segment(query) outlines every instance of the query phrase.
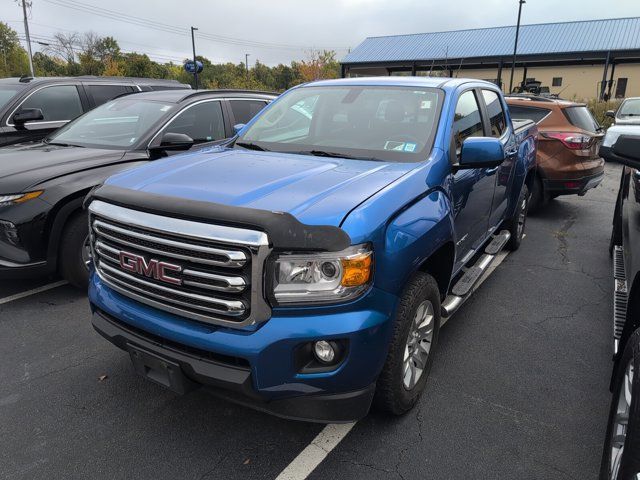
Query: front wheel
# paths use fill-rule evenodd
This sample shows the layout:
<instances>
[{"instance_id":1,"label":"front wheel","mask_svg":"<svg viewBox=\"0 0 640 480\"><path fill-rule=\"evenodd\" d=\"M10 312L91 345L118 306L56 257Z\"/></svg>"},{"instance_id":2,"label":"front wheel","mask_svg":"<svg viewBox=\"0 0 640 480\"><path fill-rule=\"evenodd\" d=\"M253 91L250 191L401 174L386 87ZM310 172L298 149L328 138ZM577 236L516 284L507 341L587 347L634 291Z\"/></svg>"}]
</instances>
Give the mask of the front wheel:
<instances>
[{"instance_id":1,"label":"front wheel","mask_svg":"<svg viewBox=\"0 0 640 480\"><path fill-rule=\"evenodd\" d=\"M521 243L524 233L529 206L530 197L528 188L526 184L524 184L521 190L516 209L512 218L507 221L505 225L511 236L506 246L508 250L514 251L518 249Z\"/></svg>"},{"instance_id":2,"label":"front wheel","mask_svg":"<svg viewBox=\"0 0 640 480\"><path fill-rule=\"evenodd\" d=\"M86 289L88 285L90 255L88 235L88 222L86 213L82 211L71 216L66 225L60 240L58 262L60 275L72 285L80 289Z\"/></svg>"},{"instance_id":3,"label":"front wheel","mask_svg":"<svg viewBox=\"0 0 640 480\"><path fill-rule=\"evenodd\" d=\"M386 361L378 380L374 402L376 407L391 414L400 415L407 412L415 405L426 385L436 348L440 326L440 294L436 280L425 272L417 272L408 282L401 297L393 323L392 339Z\"/></svg>"},{"instance_id":4,"label":"front wheel","mask_svg":"<svg viewBox=\"0 0 640 480\"><path fill-rule=\"evenodd\" d=\"M640 330L636 330L627 343L616 374L600 472L600 480L635 480L640 470Z\"/></svg>"}]
</instances>

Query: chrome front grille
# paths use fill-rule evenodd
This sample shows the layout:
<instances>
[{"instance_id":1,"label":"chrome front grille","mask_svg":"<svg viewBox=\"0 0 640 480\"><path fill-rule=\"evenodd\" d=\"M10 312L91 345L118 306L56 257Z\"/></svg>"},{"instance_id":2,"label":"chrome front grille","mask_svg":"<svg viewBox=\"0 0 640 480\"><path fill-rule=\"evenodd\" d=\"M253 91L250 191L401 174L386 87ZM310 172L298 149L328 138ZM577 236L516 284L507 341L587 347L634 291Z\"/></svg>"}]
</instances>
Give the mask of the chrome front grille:
<instances>
[{"instance_id":1,"label":"chrome front grille","mask_svg":"<svg viewBox=\"0 0 640 480\"><path fill-rule=\"evenodd\" d=\"M263 232L162 216L134 210L95 200L90 205L89 212L92 252L97 273L108 286L120 293L142 303L176 314L210 324L242 326L263 321L269 318L270 310L262 295L263 266L270 251L267 236Z\"/></svg>"}]
</instances>

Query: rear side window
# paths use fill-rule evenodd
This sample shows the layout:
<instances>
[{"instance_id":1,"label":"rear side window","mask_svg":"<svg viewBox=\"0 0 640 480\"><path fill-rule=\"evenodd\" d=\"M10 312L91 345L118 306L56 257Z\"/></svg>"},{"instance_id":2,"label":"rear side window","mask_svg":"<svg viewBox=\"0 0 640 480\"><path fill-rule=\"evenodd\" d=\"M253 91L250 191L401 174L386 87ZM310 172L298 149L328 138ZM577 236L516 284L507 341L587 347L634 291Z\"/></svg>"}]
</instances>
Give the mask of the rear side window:
<instances>
[{"instance_id":1,"label":"rear side window","mask_svg":"<svg viewBox=\"0 0 640 480\"><path fill-rule=\"evenodd\" d=\"M259 112L266 106L266 101L250 100L230 100L229 102L234 118L236 124L246 124Z\"/></svg>"},{"instance_id":2,"label":"rear side window","mask_svg":"<svg viewBox=\"0 0 640 480\"><path fill-rule=\"evenodd\" d=\"M575 126L589 132L596 132L600 127L591 114L587 107L583 106L577 106L575 107L568 107L563 110L570 123Z\"/></svg>"},{"instance_id":3,"label":"rear side window","mask_svg":"<svg viewBox=\"0 0 640 480\"><path fill-rule=\"evenodd\" d=\"M124 94L133 92L134 90L133 86L119 85L85 85L85 89L94 101L96 107L114 98Z\"/></svg>"},{"instance_id":4,"label":"rear side window","mask_svg":"<svg viewBox=\"0 0 640 480\"><path fill-rule=\"evenodd\" d=\"M506 120L501 101L497 93L489 90L482 90L482 94L484 99L490 121L491 132L491 136L499 138L506 132Z\"/></svg>"},{"instance_id":5,"label":"rear side window","mask_svg":"<svg viewBox=\"0 0 640 480\"><path fill-rule=\"evenodd\" d=\"M473 91L467 91L461 95L456 106L453 127L453 139L455 142L456 153L460 154L462 143L466 138L474 136L483 136L484 134L480 111L475 95Z\"/></svg>"},{"instance_id":6,"label":"rear side window","mask_svg":"<svg viewBox=\"0 0 640 480\"><path fill-rule=\"evenodd\" d=\"M509 109L512 119L517 120L531 120L538 123L547 116L550 112L550 110L542 108L532 107L527 107L515 105L509 105Z\"/></svg>"},{"instance_id":7,"label":"rear side window","mask_svg":"<svg viewBox=\"0 0 640 480\"><path fill-rule=\"evenodd\" d=\"M44 117L44 121L64 121L73 119L82 114L83 110L77 88L71 85L57 86L46 87L34 93L21 105L20 109L38 108L42 110Z\"/></svg>"}]
</instances>

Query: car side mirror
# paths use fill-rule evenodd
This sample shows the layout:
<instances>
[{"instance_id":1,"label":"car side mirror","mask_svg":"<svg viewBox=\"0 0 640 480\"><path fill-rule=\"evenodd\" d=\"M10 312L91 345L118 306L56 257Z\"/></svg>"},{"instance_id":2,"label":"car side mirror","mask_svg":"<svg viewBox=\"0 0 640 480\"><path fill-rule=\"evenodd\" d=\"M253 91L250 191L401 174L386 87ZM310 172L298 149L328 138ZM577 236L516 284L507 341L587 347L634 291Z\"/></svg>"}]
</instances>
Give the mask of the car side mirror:
<instances>
[{"instance_id":1,"label":"car side mirror","mask_svg":"<svg viewBox=\"0 0 640 480\"><path fill-rule=\"evenodd\" d=\"M616 161L631 168L640 169L640 136L624 135L620 135L614 144L609 148L601 147L601 156L610 161Z\"/></svg>"},{"instance_id":2,"label":"car side mirror","mask_svg":"<svg viewBox=\"0 0 640 480\"><path fill-rule=\"evenodd\" d=\"M504 147L499 139L491 137L469 137L463 141L459 162L457 167L461 169L480 168L489 168L498 166L504 162L505 158Z\"/></svg>"},{"instance_id":3,"label":"car side mirror","mask_svg":"<svg viewBox=\"0 0 640 480\"><path fill-rule=\"evenodd\" d=\"M44 116L42 110L38 108L25 108L27 109L22 109L15 113L12 118L13 123L17 125L22 125L28 122L44 120Z\"/></svg>"},{"instance_id":4,"label":"car side mirror","mask_svg":"<svg viewBox=\"0 0 640 480\"><path fill-rule=\"evenodd\" d=\"M615 111L613 110L609 110L605 112L606 117L615 118Z\"/></svg>"},{"instance_id":5,"label":"car side mirror","mask_svg":"<svg viewBox=\"0 0 640 480\"><path fill-rule=\"evenodd\" d=\"M154 147L151 147L151 150L158 151L176 151L189 150L195 143L193 139L188 135L180 133L167 132L162 136L160 144Z\"/></svg>"},{"instance_id":6,"label":"car side mirror","mask_svg":"<svg viewBox=\"0 0 640 480\"><path fill-rule=\"evenodd\" d=\"M246 126L246 124L240 123L239 124L235 124L233 127L234 133L236 135L238 135L242 129Z\"/></svg>"}]
</instances>

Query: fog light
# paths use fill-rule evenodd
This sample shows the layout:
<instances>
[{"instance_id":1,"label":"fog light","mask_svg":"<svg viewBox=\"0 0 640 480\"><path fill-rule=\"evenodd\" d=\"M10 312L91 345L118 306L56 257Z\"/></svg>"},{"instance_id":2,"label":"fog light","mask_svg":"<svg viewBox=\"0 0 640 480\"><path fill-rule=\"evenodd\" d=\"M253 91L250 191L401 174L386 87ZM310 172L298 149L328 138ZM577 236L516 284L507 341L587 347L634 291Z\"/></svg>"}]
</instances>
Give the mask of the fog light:
<instances>
[{"instance_id":1,"label":"fog light","mask_svg":"<svg viewBox=\"0 0 640 480\"><path fill-rule=\"evenodd\" d=\"M335 351L332 345L326 341L322 340L314 343L314 351L315 355L320 362L330 364L335 358Z\"/></svg>"}]
</instances>

